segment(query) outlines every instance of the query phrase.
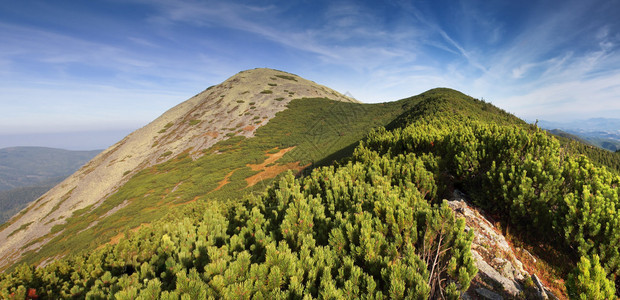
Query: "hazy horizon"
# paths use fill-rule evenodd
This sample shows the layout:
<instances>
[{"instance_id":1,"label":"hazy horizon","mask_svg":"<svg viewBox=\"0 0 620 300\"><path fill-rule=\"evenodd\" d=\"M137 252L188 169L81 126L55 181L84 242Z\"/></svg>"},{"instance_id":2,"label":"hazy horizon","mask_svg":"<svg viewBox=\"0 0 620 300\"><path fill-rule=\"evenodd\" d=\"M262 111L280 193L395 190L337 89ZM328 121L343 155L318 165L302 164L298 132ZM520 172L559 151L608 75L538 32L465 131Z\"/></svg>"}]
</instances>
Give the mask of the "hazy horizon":
<instances>
[{"instance_id":1,"label":"hazy horizon","mask_svg":"<svg viewBox=\"0 0 620 300\"><path fill-rule=\"evenodd\" d=\"M44 147L78 151L101 150L106 149L122 139L129 134L138 128L128 129L123 130L121 129L109 130L70 132L27 133L21 134L0 134L0 149L14 147Z\"/></svg>"}]
</instances>

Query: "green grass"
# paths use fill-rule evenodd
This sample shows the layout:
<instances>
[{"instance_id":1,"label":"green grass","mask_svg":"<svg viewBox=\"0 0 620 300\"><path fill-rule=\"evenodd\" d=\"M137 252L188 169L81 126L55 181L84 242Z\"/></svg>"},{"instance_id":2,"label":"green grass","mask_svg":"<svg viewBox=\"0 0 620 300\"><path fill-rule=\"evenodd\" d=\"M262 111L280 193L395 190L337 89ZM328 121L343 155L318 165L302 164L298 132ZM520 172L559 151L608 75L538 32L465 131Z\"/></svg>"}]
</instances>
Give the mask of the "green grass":
<instances>
[{"instance_id":1,"label":"green grass","mask_svg":"<svg viewBox=\"0 0 620 300\"><path fill-rule=\"evenodd\" d=\"M297 81L297 79L295 77L286 75L275 75L276 77L284 79L293 81Z\"/></svg>"},{"instance_id":2,"label":"green grass","mask_svg":"<svg viewBox=\"0 0 620 300\"><path fill-rule=\"evenodd\" d=\"M26 223L20 226L20 227L9 234L8 237L10 237L17 233L18 232L24 230L30 225L34 222L32 221L27 223Z\"/></svg>"},{"instance_id":3,"label":"green grass","mask_svg":"<svg viewBox=\"0 0 620 300\"><path fill-rule=\"evenodd\" d=\"M271 94L274 92L270 90L264 90L260 92L262 93L260 94Z\"/></svg>"},{"instance_id":4,"label":"green grass","mask_svg":"<svg viewBox=\"0 0 620 300\"><path fill-rule=\"evenodd\" d=\"M191 120L189 121L189 125L193 126L198 124L202 121L200 120L193 119L195 120Z\"/></svg>"},{"instance_id":5,"label":"green grass","mask_svg":"<svg viewBox=\"0 0 620 300\"><path fill-rule=\"evenodd\" d=\"M159 131L157 132L160 133L164 133L166 130L174 125L173 123L168 123Z\"/></svg>"}]
</instances>

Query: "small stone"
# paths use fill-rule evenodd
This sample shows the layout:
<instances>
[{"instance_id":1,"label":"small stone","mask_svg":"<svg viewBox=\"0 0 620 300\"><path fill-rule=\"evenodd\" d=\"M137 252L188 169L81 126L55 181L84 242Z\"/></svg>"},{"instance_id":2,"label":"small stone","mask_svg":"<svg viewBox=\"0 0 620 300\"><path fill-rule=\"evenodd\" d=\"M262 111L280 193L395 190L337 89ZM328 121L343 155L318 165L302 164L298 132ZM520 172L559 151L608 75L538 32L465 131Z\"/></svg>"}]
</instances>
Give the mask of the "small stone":
<instances>
[{"instance_id":1,"label":"small stone","mask_svg":"<svg viewBox=\"0 0 620 300\"><path fill-rule=\"evenodd\" d=\"M538 293L539 299L548 299L548 298L547 294L543 285L535 273L533 276L532 274L532 279L535 284L536 288Z\"/></svg>"},{"instance_id":2,"label":"small stone","mask_svg":"<svg viewBox=\"0 0 620 300\"><path fill-rule=\"evenodd\" d=\"M548 288L545 288L545 292L549 298L555 300L559 300L559 298L554 295Z\"/></svg>"},{"instance_id":3,"label":"small stone","mask_svg":"<svg viewBox=\"0 0 620 300\"><path fill-rule=\"evenodd\" d=\"M533 263L536 263L537 261L535 257L528 251L524 249L520 249L523 251L524 251L524 252L528 258L532 260Z\"/></svg>"}]
</instances>

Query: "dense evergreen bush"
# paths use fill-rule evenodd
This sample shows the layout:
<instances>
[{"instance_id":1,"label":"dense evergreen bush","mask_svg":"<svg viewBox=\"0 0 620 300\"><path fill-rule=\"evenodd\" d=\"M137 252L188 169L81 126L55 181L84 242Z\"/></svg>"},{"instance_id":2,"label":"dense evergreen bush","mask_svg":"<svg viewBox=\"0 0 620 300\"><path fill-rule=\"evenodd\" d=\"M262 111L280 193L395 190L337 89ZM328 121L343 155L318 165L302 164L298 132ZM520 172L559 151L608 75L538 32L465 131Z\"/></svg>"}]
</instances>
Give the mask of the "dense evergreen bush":
<instances>
[{"instance_id":1,"label":"dense evergreen bush","mask_svg":"<svg viewBox=\"0 0 620 300\"><path fill-rule=\"evenodd\" d=\"M431 205L422 197L434 189L433 174L420 167L424 161L410 154L391 161L383 159L351 163L338 168L330 167L320 168L304 179L295 179L290 173L259 197L249 197L227 209L217 206L204 207L204 214L200 217L190 215L177 222L162 221L123 240L117 246L107 246L90 255L72 256L38 269L23 265L10 274L2 275L2 297L19 297L28 289L35 289L39 296L103 298L112 295L119 299L187 296L191 298L220 297L232 299L245 298L300 298L306 296L332 298L346 298L367 296L373 298L412 298L445 297L454 299L467 289L471 280L477 271L469 250L473 234L464 232L464 221L455 219L447 205ZM412 182L420 182L427 190L421 193Z\"/></svg>"},{"instance_id":2,"label":"dense evergreen bush","mask_svg":"<svg viewBox=\"0 0 620 300\"><path fill-rule=\"evenodd\" d=\"M542 231L541 241L569 251L573 257L591 257L598 256L607 274L620 275L620 218L619 213L620 177L605 167L595 166L587 157L571 155L552 137L534 126L518 126L484 122L464 116L448 116L436 108L431 115L418 114L416 119L404 127L388 131L381 129L371 132L368 139L358 148L354 158L370 156L367 152L375 152L379 155L395 156L404 153L413 153L435 157L437 168L435 174L439 189L437 193L443 197L450 195L452 186L457 186L474 196L478 204L490 211L506 217L510 223L533 235Z\"/></svg>"}]
</instances>

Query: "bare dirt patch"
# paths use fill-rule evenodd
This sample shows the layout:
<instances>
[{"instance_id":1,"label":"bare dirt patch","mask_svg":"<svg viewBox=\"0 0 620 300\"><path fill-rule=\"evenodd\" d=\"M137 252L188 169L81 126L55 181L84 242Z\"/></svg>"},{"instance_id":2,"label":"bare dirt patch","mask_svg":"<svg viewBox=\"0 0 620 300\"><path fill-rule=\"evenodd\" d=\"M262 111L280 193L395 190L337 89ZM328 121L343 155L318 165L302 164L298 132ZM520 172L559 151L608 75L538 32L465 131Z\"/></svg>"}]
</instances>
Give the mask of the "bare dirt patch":
<instances>
[{"instance_id":1,"label":"bare dirt patch","mask_svg":"<svg viewBox=\"0 0 620 300\"><path fill-rule=\"evenodd\" d=\"M252 131L257 127L250 125L247 126L242 129L245 131Z\"/></svg>"}]
</instances>

